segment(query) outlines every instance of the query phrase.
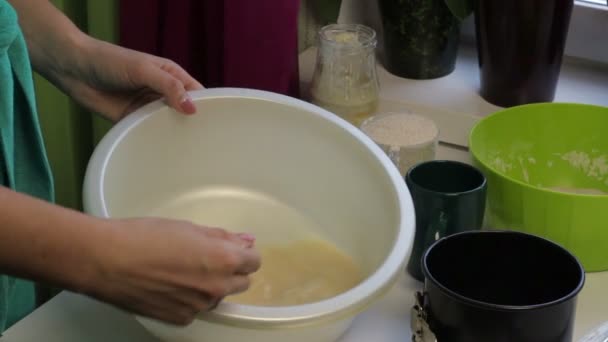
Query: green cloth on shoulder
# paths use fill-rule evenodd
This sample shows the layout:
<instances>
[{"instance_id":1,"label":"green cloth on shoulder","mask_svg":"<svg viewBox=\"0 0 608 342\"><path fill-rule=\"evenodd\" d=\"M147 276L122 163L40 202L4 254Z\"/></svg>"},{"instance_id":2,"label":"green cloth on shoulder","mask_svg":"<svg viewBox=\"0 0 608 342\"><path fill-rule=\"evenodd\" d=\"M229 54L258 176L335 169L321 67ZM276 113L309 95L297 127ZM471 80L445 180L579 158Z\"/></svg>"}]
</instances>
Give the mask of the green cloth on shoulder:
<instances>
[{"instance_id":1,"label":"green cloth on shoulder","mask_svg":"<svg viewBox=\"0 0 608 342\"><path fill-rule=\"evenodd\" d=\"M52 178L36 110L32 72L25 41L19 26L16 12L6 0L0 0L0 185L52 202L54 198ZM32 282L0 274L0 333L32 311L36 304L36 295L35 286Z\"/></svg>"}]
</instances>

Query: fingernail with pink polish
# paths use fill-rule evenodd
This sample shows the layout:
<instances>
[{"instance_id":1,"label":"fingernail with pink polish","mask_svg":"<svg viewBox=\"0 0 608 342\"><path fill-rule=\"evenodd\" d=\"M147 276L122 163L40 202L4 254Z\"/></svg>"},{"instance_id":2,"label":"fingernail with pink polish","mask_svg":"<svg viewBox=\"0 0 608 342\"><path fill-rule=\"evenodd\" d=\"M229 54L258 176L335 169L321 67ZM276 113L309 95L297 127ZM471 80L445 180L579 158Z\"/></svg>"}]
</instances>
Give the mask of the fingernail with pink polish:
<instances>
[{"instance_id":1,"label":"fingernail with pink polish","mask_svg":"<svg viewBox=\"0 0 608 342\"><path fill-rule=\"evenodd\" d=\"M243 240L250 242L254 242L256 239L254 235L247 233L240 233L236 235Z\"/></svg>"},{"instance_id":2,"label":"fingernail with pink polish","mask_svg":"<svg viewBox=\"0 0 608 342\"><path fill-rule=\"evenodd\" d=\"M194 114L196 111L196 107L192 101L192 100L189 95L186 94L182 99L180 103L180 107L183 112L187 114Z\"/></svg>"}]
</instances>

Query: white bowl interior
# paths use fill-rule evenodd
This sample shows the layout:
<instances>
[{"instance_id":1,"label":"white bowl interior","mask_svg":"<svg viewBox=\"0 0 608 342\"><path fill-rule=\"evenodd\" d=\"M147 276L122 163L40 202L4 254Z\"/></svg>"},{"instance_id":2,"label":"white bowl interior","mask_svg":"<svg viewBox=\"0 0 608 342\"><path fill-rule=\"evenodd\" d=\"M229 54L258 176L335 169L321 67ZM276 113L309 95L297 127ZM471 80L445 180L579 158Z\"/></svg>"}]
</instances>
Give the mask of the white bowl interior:
<instances>
[{"instance_id":1,"label":"white bowl interior","mask_svg":"<svg viewBox=\"0 0 608 342\"><path fill-rule=\"evenodd\" d=\"M344 129L309 111L296 107L256 98L216 97L196 101L199 113L188 118L164 107L153 115L141 116L140 122L118 140L106 165L102 186L103 200L109 217L126 217L146 215L158 215L189 219L197 223L256 234L260 244L280 239L293 239L308 231L321 235L352 256L367 275L379 268L392 249L400 226L400 209L396 192L386 171L373 153Z\"/></svg>"},{"instance_id":2,"label":"white bowl interior","mask_svg":"<svg viewBox=\"0 0 608 342\"><path fill-rule=\"evenodd\" d=\"M139 321L155 335L169 341L186 341L215 340L221 335L223 340L282 341L333 341L345 331L354 316L366 308L394 284L410 254L414 236L414 210L410 195L397 169L375 143L352 125L319 107L285 96L254 90L224 88L191 92L199 112L196 116L184 116L169 109L160 101L147 105L124 119L111 130L97 147L89 163L84 186L84 207L89 214L104 217L162 216L189 219L196 223L256 234L258 245L280 241L288 241L314 234L328 240L351 256L364 272L365 280L350 290L331 298L310 304L285 307L257 307L222 302L216 310L203 314L188 327L177 327L139 317Z\"/></svg>"}]
</instances>

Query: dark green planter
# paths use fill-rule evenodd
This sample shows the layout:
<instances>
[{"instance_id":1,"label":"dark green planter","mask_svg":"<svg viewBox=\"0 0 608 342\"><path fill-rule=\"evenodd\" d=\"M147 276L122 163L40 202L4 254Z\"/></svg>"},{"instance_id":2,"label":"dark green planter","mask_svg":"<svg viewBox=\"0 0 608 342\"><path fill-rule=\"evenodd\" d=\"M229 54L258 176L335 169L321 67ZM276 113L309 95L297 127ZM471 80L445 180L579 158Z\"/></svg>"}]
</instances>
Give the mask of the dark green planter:
<instances>
[{"instance_id":1,"label":"dark green planter","mask_svg":"<svg viewBox=\"0 0 608 342\"><path fill-rule=\"evenodd\" d=\"M321 25L327 25L332 23L336 23L339 16L342 0L308 0L307 4L310 6L315 16Z\"/></svg>"},{"instance_id":2,"label":"dark green planter","mask_svg":"<svg viewBox=\"0 0 608 342\"><path fill-rule=\"evenodd\" d=\"M450 11L444 0L378 0L382 16L384 35L384 63L387 70L397 76L416 79L428 79L441 77L451 73L454 69L458 50L460 31L460 20L453 15Z\"/></svg>"}]
</instances>

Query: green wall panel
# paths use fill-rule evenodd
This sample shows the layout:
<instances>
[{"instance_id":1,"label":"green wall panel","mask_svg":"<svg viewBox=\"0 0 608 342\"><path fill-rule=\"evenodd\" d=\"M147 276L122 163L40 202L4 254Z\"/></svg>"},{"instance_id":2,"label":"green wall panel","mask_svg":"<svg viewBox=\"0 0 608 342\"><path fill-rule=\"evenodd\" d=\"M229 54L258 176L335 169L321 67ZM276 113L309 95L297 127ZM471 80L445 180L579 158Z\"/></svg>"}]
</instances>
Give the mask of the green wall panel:
<instances>
[{"instance_id":1,"label":"green wall panel","mask_svg":"<svg viewBox=\"0 0 608 342\"><path fill-rule=\"evenodd\" d=\"M87 9L88 31L90 35L100 39L112 42L118 42L118 0L87 0ZM110 122L98 116L93 118L93 144L97 144L101 138L105 135L111 126Z\"/></svg>"},{"instance_id":2,"label":"green wall panel","mask_svg":"<svg viewBox=\"0 0 608 342\"><path fill-rule=\"evenodd\" d=\"M81 209L81 193L83 177L90 154L94 146L110 127L108 122L90 114L39 75L34 75L36 89L39 114L50 162L54 173L57 203L76 209ZM113 42L117 42L117 0L54 0L53 3L68 16L83 30L98 38Z\"/></svg>"}]
</instances>

